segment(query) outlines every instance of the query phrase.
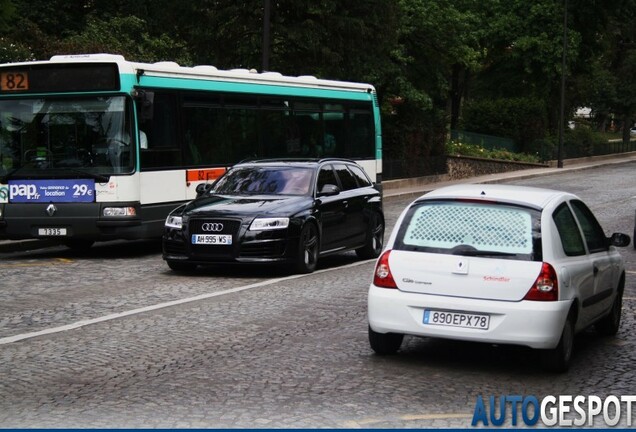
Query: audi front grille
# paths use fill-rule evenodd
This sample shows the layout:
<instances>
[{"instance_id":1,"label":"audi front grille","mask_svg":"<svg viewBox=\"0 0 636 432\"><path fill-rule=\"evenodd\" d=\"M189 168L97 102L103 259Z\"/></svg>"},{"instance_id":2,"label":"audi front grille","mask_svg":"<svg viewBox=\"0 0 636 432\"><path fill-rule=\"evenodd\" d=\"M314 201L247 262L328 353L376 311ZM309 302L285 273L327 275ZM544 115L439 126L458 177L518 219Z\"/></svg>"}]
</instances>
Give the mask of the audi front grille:
<instances>
[{"instance_id":1,"label":"audi front grille","mask_svg":"<svg viewBox=\"0 0 636 432\"><path fill-rule=\"evenodd\" d=\"M187 241L191 243L191 238L192 234L219 234L232 235L233 245L190 245L193 256L203 258L207 257L214 258L222 258L231 259L236 256L236 252L239 245L239 231L241 224L241 220L221 219L202 219L197 218L189 220L188 236Z\"/></svg>"}]
</instances>

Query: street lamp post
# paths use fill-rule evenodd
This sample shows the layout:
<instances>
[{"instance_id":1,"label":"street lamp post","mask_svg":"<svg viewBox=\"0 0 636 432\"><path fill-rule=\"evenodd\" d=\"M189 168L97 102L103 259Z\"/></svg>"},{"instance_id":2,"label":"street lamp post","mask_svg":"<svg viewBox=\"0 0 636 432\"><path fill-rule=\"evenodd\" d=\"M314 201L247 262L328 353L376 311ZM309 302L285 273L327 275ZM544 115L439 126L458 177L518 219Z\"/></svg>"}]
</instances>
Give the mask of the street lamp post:
<instances>
[{"instance_id":1,"label":"street lamp post","mask_svg":"<svg viewBox=\"0 0 636 432\"><path fill-rule=\"evenodd\" d=\"M262 72L268 71L270 66L269 67L270 53L270 18L271 4L270 0L264 0L263 21L263 29L262 52Z\"/></svg>"},{"instance_id":2,"label":"street lamp post","mask_svg":"<svg viewBox=\"0 0 636 432\"><path fill-rule=\"evenodd\" d=\"M557 162L557 168L563 168L563 145L565 125L565 91L566 77L567 39L568 13L568 0L564 0L564 7L563 42L561 83L560 104L559 135Z\"/></svg>"}]
</instances>

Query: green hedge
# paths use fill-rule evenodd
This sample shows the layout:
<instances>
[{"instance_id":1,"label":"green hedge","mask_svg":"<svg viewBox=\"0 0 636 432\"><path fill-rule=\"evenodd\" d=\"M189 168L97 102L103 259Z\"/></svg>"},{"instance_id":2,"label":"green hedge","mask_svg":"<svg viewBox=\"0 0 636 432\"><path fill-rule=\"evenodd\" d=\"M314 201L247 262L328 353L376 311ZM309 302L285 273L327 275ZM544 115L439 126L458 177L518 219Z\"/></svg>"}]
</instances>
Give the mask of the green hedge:
<instances>
[{"instance_id":1,"label":"green hedge","mask_svg":"<svg viewBox=\"0 0 636 432\"><path fill-rule=\"evenodd\" d=\"M456 156L463 156L476 157L501 160L534 163L541 163L541 157L537 154L517 153L511 152L506 149L487 149L480 145L463 143L451 140L446 145L446 151L447 155Z\"/></svg>"}]
</instances>

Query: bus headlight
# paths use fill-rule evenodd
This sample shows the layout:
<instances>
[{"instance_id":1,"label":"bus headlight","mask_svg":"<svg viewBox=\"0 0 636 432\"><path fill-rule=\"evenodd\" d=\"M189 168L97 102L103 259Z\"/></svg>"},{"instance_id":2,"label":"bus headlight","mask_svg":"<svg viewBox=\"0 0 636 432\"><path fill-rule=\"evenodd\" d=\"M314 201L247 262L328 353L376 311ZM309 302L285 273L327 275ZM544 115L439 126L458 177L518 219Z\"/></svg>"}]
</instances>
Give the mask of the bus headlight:
<instances>
[{"instance_id":1,"label":"bus headlight","mask_svg":"<svg viewBox=\"0 0 636 432\"><path fill-rule=\"evenodd\" d=\"M103 217L127 217L136 216L136 211L135 207L104 207L103 210Z\"/></svg>"},{"instance_id":2,"label":"bus headlight","mask_svg":"<svg viewBox=\"0 0 636 432\"><path fill-rule=\"evenodd\" d=\"M182 229L183 224L183 220L182 216L168 215L168 216L165 223L165 227L176 229Z\"/></svg>"},{"instance_id":3,"label":"bus headlight","mask_svg":"<svg viewBox=\"0 0 636 432\"><path fill-rule=\"evenodd\" d=\"M255 218L250 226L249 230L253 231L260 230L267 230L284 229L289 226L289 218Z\"/></svg>"}]
</instances>

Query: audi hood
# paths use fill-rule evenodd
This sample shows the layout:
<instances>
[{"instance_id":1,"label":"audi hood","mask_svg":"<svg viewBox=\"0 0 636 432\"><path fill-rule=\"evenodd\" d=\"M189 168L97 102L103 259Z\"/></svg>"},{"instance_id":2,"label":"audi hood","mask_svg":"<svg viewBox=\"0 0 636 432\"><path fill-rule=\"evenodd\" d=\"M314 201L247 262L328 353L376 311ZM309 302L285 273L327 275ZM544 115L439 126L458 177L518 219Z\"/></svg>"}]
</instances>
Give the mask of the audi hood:
<instances>
[{"instance_id":1,"label":"audi hood","mask_svg":"<svg viewBox=\"0 0 636 432\"><path fill-rule=\"evenodd\" d=\"M218 216L245 216L268 215L293 215L312 206L312 198L305 196L274 196L268 195L252 196L242 195L238 196L218 195L211 195L196 199L185 205L181 211L182 215L193 216L204 216L212 214Z\"/></svg>"}]
</instances>

